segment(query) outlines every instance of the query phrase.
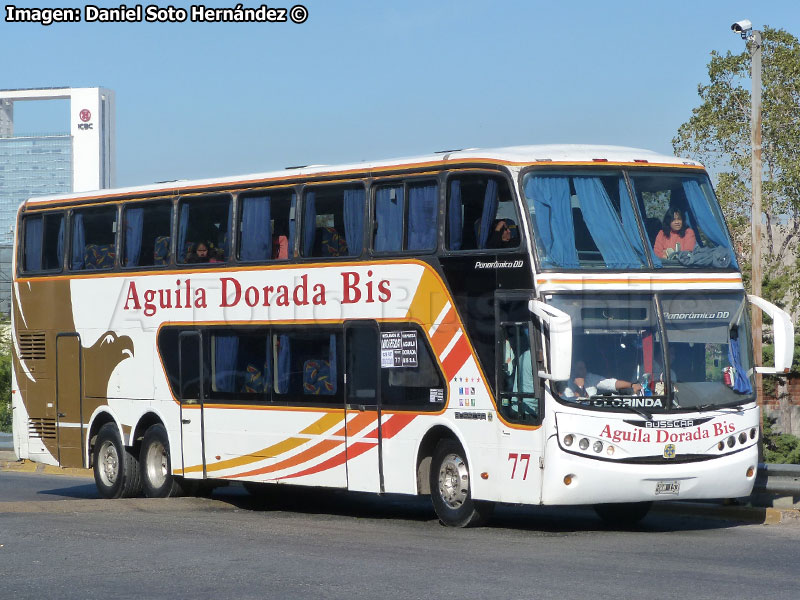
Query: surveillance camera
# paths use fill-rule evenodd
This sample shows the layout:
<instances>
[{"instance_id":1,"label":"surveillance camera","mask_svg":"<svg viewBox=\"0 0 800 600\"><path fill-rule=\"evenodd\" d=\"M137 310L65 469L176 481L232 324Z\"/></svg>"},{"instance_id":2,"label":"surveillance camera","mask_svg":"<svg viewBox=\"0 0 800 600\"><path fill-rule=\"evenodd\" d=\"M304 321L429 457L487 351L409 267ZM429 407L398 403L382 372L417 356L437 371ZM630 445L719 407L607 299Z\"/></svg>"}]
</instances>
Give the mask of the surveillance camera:
<instances>
[{"instance_id":1,"label":"surveillance camera","mask_svg":"<svg viewBox=\"0 0 800 600\"><path fill-rule=\"evenodd\" d=\"M752 29L752 25L751 21L745 19L732 24L731 29L736 33L741 33Z\"/></svg>"}]
</instances>

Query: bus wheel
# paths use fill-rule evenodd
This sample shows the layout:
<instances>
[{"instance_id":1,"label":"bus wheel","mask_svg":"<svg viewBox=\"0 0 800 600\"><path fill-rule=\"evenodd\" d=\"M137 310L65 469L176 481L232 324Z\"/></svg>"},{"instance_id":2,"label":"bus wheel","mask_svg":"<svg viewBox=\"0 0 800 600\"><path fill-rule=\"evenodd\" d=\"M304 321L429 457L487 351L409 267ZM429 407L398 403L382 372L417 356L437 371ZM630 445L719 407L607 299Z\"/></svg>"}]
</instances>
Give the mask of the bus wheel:
<instances>
[{"instance_id":1,"label":"bus wheel","mask_svg":"<svg viewBox=\"0 0 800 600\"><path fill-rule=\"evenodd\" d=\"M620 527L631 527L635 525L647 515L652 506L652 502L637 502L635 503L620 503L598 504L594 505L594 510L602 520L610 525Z\"/></svg>"},{"instance_id":2,"label":"bus wheel","mask_svg":"<svg viewBox=\"0 0 800 600\"><path fill-rule=\"evenodd\" d=\"M491 513L494 506L492 502L474 502L471 497L470 474L464 451L458 443L449 439L444 439L437 445L432 458L430 474L430 487L433 506L442 524L455 527L465 527L481 524Z\"/></svg>"},{"instance_id":3,"label":"bus wheel","mask_svg":"<svg viewBox=\"0 0 800 600\"><path fill-rule=\"evenodd\" d=\"M157 424L148 428L143 438L140 457L141 477L145 495L150 498L164 498L179 495L182 490L177 480L172 474L168 435L163 425Z\"/></svg>"},{"instance_id":4,"label":"bus wheel","mask_svg":"<svg viewBox=\"0 0 800 600\"><path fill-rule=\"evenodd\" d=\"M95 441L93 452L93 469L96 486L101 496L108 499L138 496L142 491L138 461L134 454L124 447L116 425L112 423L107 423L100 428Z\"/></svg>"}]
</instances>

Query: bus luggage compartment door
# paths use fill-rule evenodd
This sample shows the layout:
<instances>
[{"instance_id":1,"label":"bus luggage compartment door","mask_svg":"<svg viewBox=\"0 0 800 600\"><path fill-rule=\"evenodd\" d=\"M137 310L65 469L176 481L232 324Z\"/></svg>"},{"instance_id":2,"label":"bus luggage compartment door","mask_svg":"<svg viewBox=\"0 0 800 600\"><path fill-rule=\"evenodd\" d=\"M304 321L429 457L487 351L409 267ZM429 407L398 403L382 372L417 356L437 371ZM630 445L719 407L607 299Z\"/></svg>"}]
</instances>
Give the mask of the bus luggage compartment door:
<instances>
[{"instance_id":1,"label":"bus luggage compartment door","mask_svg":"<svg viewBox=\"0 0 800 600\"><path fill-rule=\"evenodd\" d=\"M348 489L357 491L384 492L382 461L381 413L379 375L379 357L380 349L378 324L374 321L347 321L345 325L345 367L346 383L345 387L347 474Z\"/></svg>"},{"instance_id":2,"label":"bus luggage compartment door","mask_svg":"<svg viewBox=\"0 0 800 600\"><path fill-rule=\"evenodd\" d=\"M56 404L59 464L63 467L83 467L82 380L81 344L79 333L63 333L56 336Z\"/></svg>"}]
</instances>

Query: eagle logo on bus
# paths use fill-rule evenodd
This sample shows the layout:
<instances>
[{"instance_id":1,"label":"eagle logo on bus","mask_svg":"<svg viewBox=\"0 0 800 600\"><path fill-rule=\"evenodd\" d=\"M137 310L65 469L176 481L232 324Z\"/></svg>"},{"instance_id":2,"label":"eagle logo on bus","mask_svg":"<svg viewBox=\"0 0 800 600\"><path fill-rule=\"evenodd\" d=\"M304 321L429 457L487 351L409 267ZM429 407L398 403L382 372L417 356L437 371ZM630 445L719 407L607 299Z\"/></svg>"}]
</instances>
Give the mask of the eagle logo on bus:
<instances>
[{"instance_id":1,"label":"eagle logo on bus","mask_svg":"<svg viewBox=\"0 0 800 600\"><path fill-rule=\"evenodd\" d=\"M676 446L673 444L668 444L664 447L663 456L664 458L669 459L675 458L676 454Z\"/></svg>"}]
</instances>

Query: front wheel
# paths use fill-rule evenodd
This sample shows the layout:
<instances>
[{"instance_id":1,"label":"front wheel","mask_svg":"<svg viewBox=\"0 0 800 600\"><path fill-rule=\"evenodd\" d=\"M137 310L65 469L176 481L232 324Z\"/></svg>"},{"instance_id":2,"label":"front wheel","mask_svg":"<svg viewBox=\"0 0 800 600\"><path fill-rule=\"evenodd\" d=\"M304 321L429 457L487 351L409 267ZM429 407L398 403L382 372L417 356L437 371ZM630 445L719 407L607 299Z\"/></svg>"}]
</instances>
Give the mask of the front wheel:
<instances>
[{"instance_id":1,"label":"front wheel","mask_svg":"<svg viewBox=\"0 0 800 600\"><path fill-rule=\"evenodd\" d=\"M604 521L610 525L620 527L632 527L641 521L648 513L652 506L653 502L635 502L633 503L620 503L600 504L594 505L594 510Z\"/></svg>"},{"instance_id":2,"label":"front wheel","mask_svg":"<svg viewBox=\"0 0 800 600\"><path fill-rule=\"evenodd\" d=\"M93 448L93 472L98 491L102 497L109 499L138 496L142 491L138 461L135 455L123 445L117 426L113 423L106 423L99 429Z\"/></svg>"},{"instance_id":3,"label":"front wheel","mask_svg":"<svg viewBox=\"0 0 800 600\"><path fill-rule=\"evenodd\" d=\"M433 506L442 524L455 527L464 527L478 525L490 516L494 506L492 502L477 502L472 500L469 467L463 449L455 440L446 439L439 442L433 454L430 475L430 487Z\"/></svg>"},{"instance_id":4,"label":"front wheel","mask_svg":"<svg viewBox=\"0 0 800 600\"><path fill-rule=\"evenodd\" d=\"M142 443L140 457L142 485L146 496L150 498L164 498L179 495L182 491L178 481L172 474L171 460L168 436L166 430L163 425L158 424L150 426L145 433Z\"/></svg>"}]
</instances>

